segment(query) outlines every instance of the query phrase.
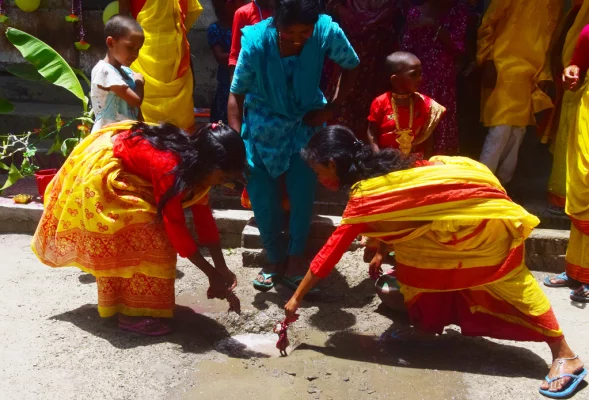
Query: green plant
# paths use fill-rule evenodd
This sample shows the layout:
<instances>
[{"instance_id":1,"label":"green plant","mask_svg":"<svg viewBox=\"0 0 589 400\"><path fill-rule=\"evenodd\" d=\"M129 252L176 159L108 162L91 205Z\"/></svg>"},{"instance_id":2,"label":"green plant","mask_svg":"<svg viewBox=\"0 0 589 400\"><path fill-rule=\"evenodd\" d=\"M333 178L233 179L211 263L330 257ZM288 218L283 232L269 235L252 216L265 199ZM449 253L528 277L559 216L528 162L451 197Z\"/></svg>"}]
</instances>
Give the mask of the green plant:
<instances>
[{"instance_id":1,"label":"green plant","mask_svg":"<svg viewBox=\"0 0 589 400\"><path fill-rule=\"evenodd\" d=\"M81 116L70 120L64 123L59 114L54 118L50 117L42 118L40 128L33 131L20 134L14 134L0 135L0 160L10 160L10 166L0 162L0 169L8 170L8 177L0 191L7 188L23 177L32 175L39 167L34 163L38 145L42 140L52 139L53 143L47 154L58 152L67 157L73 149L88 133L93 124L92 113L88 108L89 101L83 90L78 77L89 83L88 79L82 71L73 69L56 51L44 42L25 32L9 27L6 32L6 37L21 53L30 64L7 69L10 73L21 78L33 81L46 81L66 89L81 101L83 111ZM75 137L63 138L59 135L64 128L76 124ZM0 98L0 112L11 112L15 107L6 100Z\"/></svg>"}]
</instances>

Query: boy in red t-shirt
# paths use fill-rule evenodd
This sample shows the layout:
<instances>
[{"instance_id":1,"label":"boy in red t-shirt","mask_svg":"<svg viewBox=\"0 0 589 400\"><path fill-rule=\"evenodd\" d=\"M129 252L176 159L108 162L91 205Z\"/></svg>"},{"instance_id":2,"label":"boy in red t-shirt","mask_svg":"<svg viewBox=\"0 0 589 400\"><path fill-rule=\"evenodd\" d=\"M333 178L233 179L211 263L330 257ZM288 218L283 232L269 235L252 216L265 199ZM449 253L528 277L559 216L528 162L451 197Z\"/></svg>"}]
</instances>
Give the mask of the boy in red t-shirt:
<instances>
[{"instance_id":1,"label":"boy in red t-shirt","mask_svg":"<svg viewBox=\"0 0 589 400\"><path fill-rule=\"evenodd\" d=\"M419 153L427 157L430 156L433 140L432 133L445 112L445 108L432 99L417 92L421 82L421 62L415 55L405 52L395 52L387 57L386 65L389 70L392 90L385 93L375 99L372 104L369 116L368 140L374 149L385 148L393 148L398 149L405 154Z\"/></svg>"},{"instance_id":2,"label":"boy in red t-shirt","mask_svg":"<svg viewBox=\"0 0 589 400\"><path fill-rule=\"evenodd\" d=\"M255 0L250 3L239 8L234 15L232 30L232 40L228 63L230 74L230 78L232 78L238 59L241 48L242 29L247 26L253 25L272 16L274 6L273 5L273 0Z\"/></svg>"}]
</instances>

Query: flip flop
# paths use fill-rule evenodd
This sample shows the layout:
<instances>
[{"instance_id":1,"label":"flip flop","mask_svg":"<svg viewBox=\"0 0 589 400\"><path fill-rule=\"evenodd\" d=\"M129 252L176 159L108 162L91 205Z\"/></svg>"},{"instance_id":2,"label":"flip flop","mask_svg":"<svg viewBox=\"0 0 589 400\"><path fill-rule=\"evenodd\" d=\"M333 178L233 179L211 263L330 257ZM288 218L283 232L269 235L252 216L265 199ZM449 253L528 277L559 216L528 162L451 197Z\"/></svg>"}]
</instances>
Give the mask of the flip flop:
<instances>
[{"instance_id":1,"label":"flip flop","mask_svg":"<svg viewBox=\"0 0 589 400\"><path fill-rule=\"evenodd\" d=\"M277 282L281 280L281 274L275 272L267 273L262 270L257 274L263 276L264 280L272 279L272 282L268 284L268 283L258 281L256 277L252 282L255 289L262 292L266 292L270 290L274 287Z\"/></svg>"},{"instance_id":2,"label":"flip flop","mask_svg":"<svg viewBox=\"0 0 589 400\"><path fill-rule=\"evenodd\" d=\"M398 329L386 335L385 334L381 335L381 339L390 343L396 343L406 345L410 345L426 347L433 347L441 345L439 341L431 341L431 342L419 340L409 340L405 339L400 335L402 331L404 331L407 329Z\"/></svg>"},{"instance_id":3,"label":"flip flop","mask_svg":"<svg viewBox=\"0 0 589 400\"><path fill-rule=\"evenodd\" d=\"M566 273L567 272L564 272L560 274L559 275L546 277L543 282L545 286L554 288L563 287L568 287L571 283ZM566 283L559 284L555 284L551 282L551 279L557 279L566 281L564 282Z\"/></svg>"},{"instance_id":4,"label":"flip flop","mask_svg":"<svg viewBox=\"0 0 589 400\"><path fill-rule=\"evenodd\" d=\"M571 396L575 391L580 383L584 379L588 372L584 367L581 372L577 374L562 374L557 376L553 378L545 377L545 379L548 384L564 377L568 377L572 378L567 386L562 390L558 392L551 392L548 390L539 389L539 393L547 397L556 399L567 398Z\"/></svg>"},{"instance_id":5,"label":"flip flop","mask_svg":"<svg viewBox=\"0 0 589 400\"><path fill-rule=\"evenodd\" d=\"M576 291L572 291L570 295L571 300L582 303L589 303L589 297L576 295L575 292ZM589 285L582 285L585 291L589 291Z\"/></svg>"},{"instance_id":6,"label":"flip flop","mask_svg":"<svg viewBox=\"0 0 589 400\"><path fill-rule=\"evenodd\" d=\"M290 277L283 277L281 281L281 284L288 288L292 290L293 292L297 290L298 287L302 281L304 277L302 276L294 276ZM307 294L308 295L314 295L319 293L320 291L319 289L315 287L310 290Z\"/></svg>"},{"instance_id":7,"label":"flip flop","mask_svg":"<svg viewBox=\"0 0 589 400\"><path fill-rule=\"evenodd\" d=\"M118 325L120 329L127 331L144 335L149 336L162 336L167 335L173 332L173 331L170 327L158 320L153 318L145 318L134 324L129 324L119 321ZM159 326L159 329L156 328Z\"/></svg>"}]
</instances>

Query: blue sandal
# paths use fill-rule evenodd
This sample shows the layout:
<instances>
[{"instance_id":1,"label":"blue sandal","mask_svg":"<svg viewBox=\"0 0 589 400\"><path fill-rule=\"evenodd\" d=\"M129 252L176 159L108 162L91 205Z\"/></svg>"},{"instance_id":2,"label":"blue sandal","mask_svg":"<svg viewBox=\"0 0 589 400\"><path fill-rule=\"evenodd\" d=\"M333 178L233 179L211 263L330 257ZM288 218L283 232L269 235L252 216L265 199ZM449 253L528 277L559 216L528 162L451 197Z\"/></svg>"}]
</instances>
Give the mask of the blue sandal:
<instances>
[{"instance_id":1,"label":"blue sandal","mask_svg":"<svg viewBox=\"0 0 589 400\"><path fill-rule=\"evenodd\" d=\"M302 281L304 277L302 276L294 276L292 277L283 277L281 281L281 284L290 289L295 292ZM307 294L308 295L315 295L319 293L320 291L319 289L315 287L310 290Z\"/></svg>"},{"instance_id":2,"label":"blue sandal","mask_svg":"<svg viewBox=\"0 0 589 400\"><path fill-rule=\"evenodd\" d=\"M571 396L575 391L580 383L581 383L588 373L587 369L583 368L584 369L577 374L562 374L557 376L553 378L545 377L546 382L549 384L559 379L566 377L570 377L571 379L566 387L562 390L558 392L552 392L548 390L539 389L539 393L547 397L556 399L567 398Z\"/></svg>"},{"instance_id":3,"label":"blue sandal","mask_svg":"<svg viewBox=\"0 0 589 400\"><path fill-rule=\"evenodd\" d=\"M272 282L268 284L268 283L258 281L257 276L252 282L255 289L262 292L266 292L272 289L275 285L281 278L281 274L276 272L266 273L262 270L258 273L258 277L260 275L264 278L264 282L265 281L272 278Z\"/></svg>"},{"instance_id":4,"label":"blue sandal","mask_svg":"<svg viewBox=\"0 0 589 400\"><path fill-rule=\"evenodd\" d=\"M560 274L559 275L546 277L543 282L545 286L553 288L563 287L567 287L571 285L571 281L566 273L567 272L564 272ZM556 284L551 282L551 279L556 279L566 281L564 283Z\"/></svg>"},{"instance_id":5,"label":"blue sandal","mask_svg":"<svg viewBox=\"0 0 589 400\"><path fill-rule=\"evenodd\" d=\"M570 295L571 300L576 302L585 303L589 303L589 297L587 297L583 295L578 295L574 293L577 291L572 291ZM589 291L589 285L581 285L581 286L584 290L585 291Z\"/></svg>"}]
</instances>

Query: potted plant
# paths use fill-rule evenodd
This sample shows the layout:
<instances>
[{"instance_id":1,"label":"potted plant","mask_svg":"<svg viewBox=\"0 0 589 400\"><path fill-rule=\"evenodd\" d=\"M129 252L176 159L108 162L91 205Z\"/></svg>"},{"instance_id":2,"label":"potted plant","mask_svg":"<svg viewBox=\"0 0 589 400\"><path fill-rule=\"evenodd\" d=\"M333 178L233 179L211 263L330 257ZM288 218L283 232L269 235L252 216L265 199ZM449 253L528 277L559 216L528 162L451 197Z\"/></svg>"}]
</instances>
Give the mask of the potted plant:
<instances>
[{"instance_id":1,"label":"potted plant","mask_svg":"<svg viewBox=\"0 0 589 400\"><path fill-rule=\"evenodd\" d=\"M78 143L88 134L93 123L92 113L88 108L88 99L85 95L78 77L82 77L90 85L88 78L79 70L75 70L52 48L42 41L27 33L14 28L7 28L6 37L21 53L31 65L9 70L12 74L28 80L44 80L66 89L79 99L82 105L82 113L79 117L63 122L59 114L53 119L46 118L42 120L41 128L20 134L0 135L0 160L9 160L10 165L0 162L0 168L9 172L6 181L0 188L0 192L14 184L18 180L26 176L35 175L38 183L39 195L43 195L45 189L57 171L53 170L40 171L36 163L37 145L43 140L54 140L47 154L58 152L67 157ZM74 137L62 139L60 135L63 129L72 125L76 127ZM10 112L15 108L7 101L0 98L0 112Z\"/></svg>"}]
</instances>

